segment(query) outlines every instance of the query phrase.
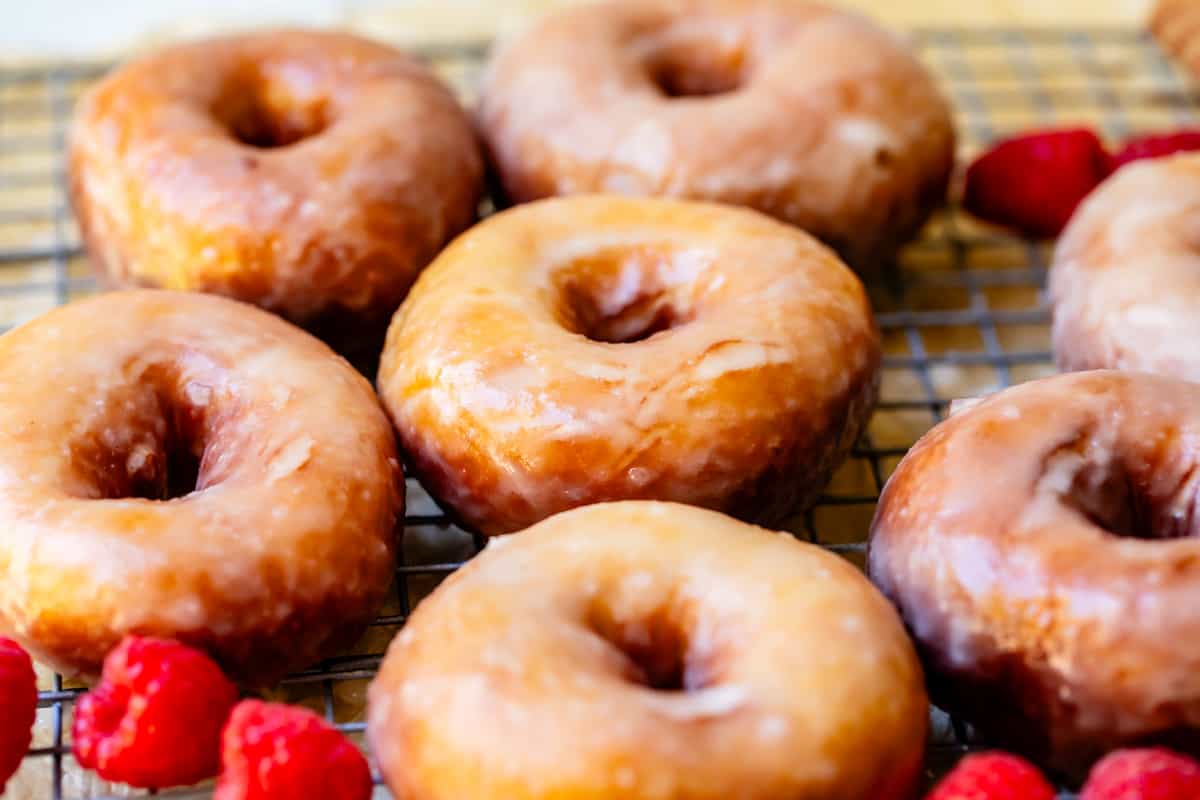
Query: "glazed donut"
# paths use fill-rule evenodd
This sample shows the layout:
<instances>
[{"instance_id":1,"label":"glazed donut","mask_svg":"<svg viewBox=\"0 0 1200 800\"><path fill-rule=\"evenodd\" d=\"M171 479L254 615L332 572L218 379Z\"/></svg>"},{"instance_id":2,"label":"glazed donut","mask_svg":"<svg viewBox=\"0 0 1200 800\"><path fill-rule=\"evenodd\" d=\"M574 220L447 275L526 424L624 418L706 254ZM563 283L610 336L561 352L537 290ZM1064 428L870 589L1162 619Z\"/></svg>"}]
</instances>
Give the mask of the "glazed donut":
<instances>
[{"instance_id":1,"label":"glazed donut","mask_svg":"<svg viewBox=\"0 0 1200 800\"><path fill-rule=\"evenodd\" d=\"M479 115L482 129L507 193L517 201L567 194L595 192L672 196L749 206L796 225L828 243L855 266L865 267L883 259L918 230L943 197L953 164L954 140L950 109L927 72L905 44L861 18L813 4L782 0L619 0L563 10L496 51L485 76Z\"/></svg>"},{"instance_id":2,"label":"glazed donut","mask_svg":"<svg viewBox=\"0 0 1200 800\"><path fill-rule=\"evenodd\" d=\"M394 524L402 508L401 477L391 428L365 380L323 344L278 318L241 303L201 294L140 290L102 295L57 309L0 337L0 604L0 630L14 636L40 660L67 674L95 677L108 650L127 632L175 638L206 649L237 681L262 686L353 643L379 608L393 575Z\"/></svg>"},{"instance_id":3,"label":"glazed donut","mask_svg":"<svg viewBox=\"0 0 1200 800\"><path fill-rule=\"evenodd\" d=\"M482 189L482 159L469 120L450 93L427 69L392 48L346 34L291 30L223 38L180 45L127 64L106 78L81 101L70 137L71 193L84 241L96 269L108 284L208 291L251 302L305 326L347 351L372 337L376 355L387 322L417 274L448 240L473 221Z\"/></svg>"},{"instance_id":4,"label":"glazed donut","mask_svg":"<svg viewBox=\"0 0 1200 800\"><path fill-rule=\"evenodd\" d=\"M1150 27L1156 38L1166 51L1180 60L1192 73L1200 75L1200 6L1193 0L1159 0L1151 16Z\"/></svg>"},{"instance_id":5,"label":"glazed donut","mask_svg":"<svg viewBox=\"0 0 1200 800\"><path fill-rule=\"evenodd\" d=\"M883 492L871 532L868 555L870 576L898 606L924 656L934 702L975 724L988 742L1016 749L1066 773L1080 777L1094 759L1117 747L1153 741L1200 753L1200 618L1195 611L1200 589L1200 537L1198 447L1200 440L1200 385L1143 373L1096 371L1055 376L1008 389L959 412L922 438L902 461Z\"/></svg>"},{"instance_id":6,"label":"glazed donut","mask_svg":"<svg viewBox=\"0 0 1200 800\"><path fill-rule=\"evenodd\" d=\"M895 612L852 565L826 550L704 510L667 503L632 501L575 509L492 545L425 599L390 647L368 696L368 739L387 783L396 796L414 800L615 800L727 800L902 800L910 797L920 775L928 716L920 666Z\"/></svg>"},{"instance_id":7,"label":"glazed donut","mask_svg":"<svg viewBox=\"0 0 1200 800\"><path fill-rule=\"evenodd\" d=\"M1073 217L1057 247L1049 279L1053 318L1053 347L1059 366L1066 370L1113 368L1153 372L1200 380L1200 353L1194 343L1200 339L1200 155L1187 155L1137 162L1122 168L1089 196Z\"/></svg>"},{"instance_id":8,"label":"glazed donut","mask_svg":"<svg viewBox=\"0 0 1200 800\"><path fill-rule=\"evenodd\" d=\"M589 196L540 201L494 215L455 241L419 280L388 331L377 385L413 467L427 489L467 527L488 535L513 532L567 508L608 500L651 499L688 502L754 520L778 522L813 500L860 432L874 404L880 355L878 334L862 284L832 253L809 236L752 211L686 201Z\"/></svg>"}]
</instances>

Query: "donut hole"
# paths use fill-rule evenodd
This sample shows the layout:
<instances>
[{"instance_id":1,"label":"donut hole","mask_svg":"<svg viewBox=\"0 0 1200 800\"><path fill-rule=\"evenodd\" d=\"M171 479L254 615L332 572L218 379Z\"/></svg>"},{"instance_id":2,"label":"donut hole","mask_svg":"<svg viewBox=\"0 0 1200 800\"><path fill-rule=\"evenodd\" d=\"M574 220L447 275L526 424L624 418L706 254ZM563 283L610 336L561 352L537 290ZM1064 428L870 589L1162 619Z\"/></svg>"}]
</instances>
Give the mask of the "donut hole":
<instances>
[{"instance_id":1,"label":"donut hole","mask_svg":"<svg viewBox=\"0 0 1200 800\"><path fill-rule=\"evenodd\" d=\"M646 59L646 67L650 79L664 97L675 99L713 97L733 92L745 85L747 74L745 50L742 46L731 46L713 37L698 40L677 41L653 50Z\"/></svg>"},{"instance_id":2,"label":"donut hole","mask_svg":"<svg viewBox=\"0 0 1200 800\"><path fill-rule=\"evenodd\" d=\"M303 96L292 92L286 83L268 78L259 74L239 76L220 97L213 111L216 118L239 143L258 149L270 149L286 147L315 136L324 131L330 124L329 106L324 97Z\"/></svg>"},{"instance_id":3,"label":"donut hole","mask_svg":"<svg viewBox=\"0 0 1200 800\"><path fill-rule=\"evenodd\" d=\"M93 432L80 438L73 448L73 462L83 481L82 496L97 499L138 499L165 501L184 497L214 482L203 466L212 438L204 408L173 396L171 392L151 388L112 398L106 411Z\"/></svg>"},{"instance_id":4,"label":"donut hole","mask_svg":"<svg viewBox=\"0 0 1200 800\"><path fill-rule=\"evenodd\" d=\"M203 445L197 453L194 443L183 439L168 439L163 445L161 452L147 459L147 466L133 472L124 493L118 496L163 501L184 497L198 490L203 452ZM126 463L131 463L128 457Z\"/></svg>"},{"instance_id":5,"label":"donut hole","mask_svg":"<svg viewBox=\"0 0 1200 800\"><path fill-rule=\"evenodd\" d=\"M627 344L644 341L658 334L680 327L695 318L695 310L683 299L679 284L680 256L657 248L618 247L598 251L573 259L556 273L555 281L560 300L559 316L564 327L593 341L616 344Z\"/></svg>"},{"instance_id":6,"label":"donut hole","mask_svg":"<svg viewBox=\"0 0 1200 800\"><path fill-rule=\"evenodd\" d=\"M245 109L227 123L232 136L243 144L260 149L267 149L285 147L319 134L328 126L322 109L290 109L284 110L255 105Z\"/></svg>"},{"instance_id":7,"label":"donut hole","mask_svg":"<svg viewBox=\"0 0 1200 800\"><path fill-rule=\"evenodd\" d=\"M1064 472L1070 476L1069 487L1063 496L1064 503L1109 535L1119 538L1160 541L1200 536L1200 520L1197 516L1196 468L1192 465L1166 471L1157 458L1150 462L1128 454L1109 457L1092 457L1080 443L1073 443L1056 452L1047 462L1047 474L1053 480L1055 471Z\"/></svg>"},{"instance_id":8,"label":"donut hole","mask_svg":"<svg viewBox=\"0 0 1200 800\"><path fill-rule=\"evenodd\" d=\"M588 620L589 627L624 656L623 679L656 691L669 692L689 692L705 688L710 683L706 663L690 644L688 635L677 619L665 609L632 619L619 619L608 609L593 610Z\"/></svg>"},{"instance_id":9,"label":"donut hole","mask_svg":"<svg viewBox=\"0 0 1200 800\"><path fill-rule=\"evenodd\" d=\"M606 305L601 297L592 292L573 287L567 290L567 299L575 320L574 330L593 341L616 344L628 344L646 340L658 333L669 330L681 324L681 314L659 295L641 296L616 308Z\"/></svg>"}]
</instances>

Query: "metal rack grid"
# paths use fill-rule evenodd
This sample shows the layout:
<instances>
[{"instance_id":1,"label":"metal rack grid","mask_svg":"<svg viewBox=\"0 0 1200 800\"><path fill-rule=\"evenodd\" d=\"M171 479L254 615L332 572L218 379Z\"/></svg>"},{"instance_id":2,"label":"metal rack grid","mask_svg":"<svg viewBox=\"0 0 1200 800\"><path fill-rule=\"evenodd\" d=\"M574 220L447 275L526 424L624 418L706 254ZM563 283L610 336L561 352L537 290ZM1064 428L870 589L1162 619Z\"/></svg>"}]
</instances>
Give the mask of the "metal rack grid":
<instances>
[{"instance_id":1,"label":"metal rack grid","mask_svg":"<svg viewBox=\"0 0 1200 800\"><path fill-rule=\"evenodd\" d=\"M888 278L870 288L884 338L885 355L881 402L866 434L816 507L793 522L796 534L861 562L865 537L879 489L908 447L944 414L950 399L975 395L1053 372L1042 292L1050 245L1022 240L979 226L950 207L932 222L922 238L905 249ZM1192 121L1199 96L1146 35L1131 30L929 30L913 31L912 39L956 106L963 161L993 138L1032 126L1074 123L1093 125L1110 138ZM107 66L103 64L57 64L0 69L0 331L94 290L67 202L62 151L72 103ZM365 690L386 645L417 600L478 549L480 542L453 527L416 483L410 480L403 552L393 599L362 642L351 652L288 679L272 696L312 706L353 737L361 737ZM43 672L34 747L8 789L14 797L107 798L142 794L94 780L73 764L67 735L73 703L82 688ZM486 49L486 42L429 48L423 54L469 101ZM969 729L935 710L929 772L937 775L973 746ZM162 793L169 797L206 797L204 788Z\"/></svg>"}]
</instances>

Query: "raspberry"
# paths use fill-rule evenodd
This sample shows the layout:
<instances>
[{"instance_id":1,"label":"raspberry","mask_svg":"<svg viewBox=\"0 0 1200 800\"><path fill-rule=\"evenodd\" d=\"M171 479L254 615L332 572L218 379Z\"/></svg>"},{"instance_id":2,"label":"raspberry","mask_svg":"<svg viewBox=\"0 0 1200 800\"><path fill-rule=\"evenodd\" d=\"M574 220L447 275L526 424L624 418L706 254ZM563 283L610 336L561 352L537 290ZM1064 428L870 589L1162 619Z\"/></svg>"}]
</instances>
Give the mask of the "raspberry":
<instances>
[{"instance_id":1,"label":"raspberry","mask_svg":"<svg viewBox=\"0 0 1200 800\"><path fill-rule=\"evenodd\" d=\"M1033 236L1054 236L1061 232L1077 206L1111 171L1110 157L1095 134L1087 129L1070 129L1030 134L1003 141L975 160L966 171L963 205L966 210L984 220L1008 226Z\"/></svg>"},{"instance_id":2,"label":"raspberry","mask_svg":"<svg viewBox=\"0 0 1200 800\"><path fill-rule=\"evenodd\" d=\"M95 770L103 779L148 788L191 784L217 773L221 726L237 698L237 689L204 653L172 641L128 636L105 658L101 682L77 703L72 731L74 756L82 766Z\"/></svg>"},{"instance_id":3,"label":"raspberry","mask_svg":"<svg viewBox=\"0 0 1200 800\"><path fill-rule=\"evenodd\" d=\"M373 781L365 758L355 745L319 716L303 708L246 699L237 705L230 716L222 737L222 769L213 798L219 800L364 800L372 794Z\"/></svg>"},{"instance_id":4,"label":"raspberry","mask_svg":"<svg viewBox=\"0 0 1200 800\"><path fill-rule=\"evenodd\" d=\"M1080 800L1195 800L1200 797L1200 763L1165 748L1120 750L1108 755L1093 767L1080 796Z\"/></svg>"},{"instance_id":5,"label":"raspberry","mask_svg":"<svg viewBox=\"0 0 1200 800\"><path fill-rule=\"evenodd\" d=\"M1018 757L1003 753L985 753L966 757L927 795L926 800L1054 800L1056 794L1054 789L1035 767Z\"/></svg>"},{"instance_id":6,"label":"raspberry","mask_svg":"<svg viewBox=\"0 0 1200 800\"><path fill-rule=\"evenodd\" d=\"M1127 140L1122 148L1113 158L1114 169L1135 160L1157 158L1185 151L1200 150L1200 130L1185 130L1167 134L1148 135Z\"/></svg>"},{"instance_id":7,"label":"raspberry","mask_svg":"<svg viewBox=\"0 0 1200 800\"><path fill-rule=\"evenodd\" d=\"M7 638L0 637L0 708L3 712L0 728L0 794L6 782L18 769L30 745L37 706L36 678L30 657L17 643Z\"/></svg>"}]
</instances>

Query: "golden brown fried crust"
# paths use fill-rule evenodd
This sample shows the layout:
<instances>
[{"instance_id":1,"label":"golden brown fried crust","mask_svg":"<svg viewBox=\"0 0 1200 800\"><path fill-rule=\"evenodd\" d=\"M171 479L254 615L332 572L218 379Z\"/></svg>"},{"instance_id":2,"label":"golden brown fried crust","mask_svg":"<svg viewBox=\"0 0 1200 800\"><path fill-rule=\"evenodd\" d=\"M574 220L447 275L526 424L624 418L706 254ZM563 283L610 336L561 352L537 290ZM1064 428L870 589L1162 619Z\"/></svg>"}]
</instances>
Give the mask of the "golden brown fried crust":
<instances>
[{"instance_id":1,"label":"golden brown fried crust","mask_svg":"<svg viewBox=\"0 0 1200 800\"><path fill-rule=\"evenodd\" d=\"M1170 54L1181 61L1193 74L1200 76L1200 5L1192 0L1159 0L1151 16L1150 29L1164 49Z\"/></svg>"},{"instance_id":2,"label":"golden brown fried crust","mask_svg":"<svg viewBox=\"0 0 1200 800\"><path fill-rule=\"evenodd\" d=\"M950 109L929 74L903 42L861 18L809 3L768 0L613 0L561 11L496 50L486 74L477 118L508 194L516 201L589 192L672 196L749 206L796 225L828 243L858 269L877 267L917 231L942 200L953 165L954 135Z\"/></svg>"},{"instance_id":3,"label":"golden brown fried crust","mask_svg":"<svg viewBox=\"0 0 1200 800\"><path fill-rule=\"evenodd\" d=\"M496 541L425 600L393 643L369 691L367 733L385 780L396 795L417 800L658 800L909 800L919 780L928 720L921 669L895 612L850 563L820 548L692 506L638 501L588 506L555 516L528 530Z\"/></svg>"},{"instance_id":4,"label":"golden brown fried crust","mask_svg":"<svg viewBox=\"0 0 1200 800\"><path fill-rule=\"evenodd\" d=\"M41 660L68 674L97 675L106 652L127 632L176 638L207 649L235 679L264 686L353 642L376 613L393 575L395 523L403 508L402 479L391 429L367 382L323 344L287 323L252 306L202 294L141 290L108 294L63 307L0 337L0 532L0 624Z\"/></svg>"},{"instance_id":5,"label":"golden brown fried crust","mask_svg":"<svg viewBox=\"0 0 1200 800\"><path fill-rule=\"evenodd\" d=\"M1194 613L1200 585L1200 518L1197 514L1200 425L1200 384L1141 373L1096 371L1060 375L1008 389L952 416L920 440L891 477L880 501L869 544L869 571L876 584L897 604L926 661L933 701L975 725L989 741L1021 751L1056 769L1081 778L1095 759L1118 747L1154 741L1200 753L1200 618Z\"/></svg>"},{"instance_id":6,"label":"golden brown fried crust","mask_svg":"<svg viewBox=\"0 0 1200 800\"><path fill-rule=\"evenodd\" d=\"M398 51L351 35L300 31L280 31L184 44L129 63L108 76L82 100L70 136L71 193L87 249L102 278L109 284L206 291L252 302L322 334L344 350L373 331L377 349L383 328L420 270L450 238L473 222L482 189L482 159L469 121L450 92L428 70Z\"/></svg>"},{"instance_id":7,"label":"golden brown fried crust","mask_svg":"<svg viewBox=\"0 0 1200 800\"><path fill-rule=\"evenodd\" d=\"M534 202L493 216L454 242L423 275L392 323L379 374L379 390L416 472L426 487L468 526L489 535L514 531L568 508L606 500L659 499L696 504L775 524L813 500L849 449L874 407L880 353L878 334L862 283L827 249L802 232L750 210L677 200L584 196Z\"/></svg>"}]
</instances>

